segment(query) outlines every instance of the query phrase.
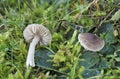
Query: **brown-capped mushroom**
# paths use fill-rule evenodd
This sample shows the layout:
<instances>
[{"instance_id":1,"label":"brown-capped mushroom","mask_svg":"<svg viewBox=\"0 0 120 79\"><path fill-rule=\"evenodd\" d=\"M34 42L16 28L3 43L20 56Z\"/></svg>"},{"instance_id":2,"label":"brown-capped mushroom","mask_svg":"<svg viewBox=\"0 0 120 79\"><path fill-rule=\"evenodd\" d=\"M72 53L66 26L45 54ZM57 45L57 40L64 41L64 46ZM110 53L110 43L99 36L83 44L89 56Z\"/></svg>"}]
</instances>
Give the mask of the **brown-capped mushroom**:
<instances>
[{"instance_id":1,"label":"brown-capped mushroom","mask_svg":"<svg viewBox=\"0 0 120 79\"><path fill-rule=\"evenodd\" d=\"M82 47L83 46L86 50L95 51L93 52L99 51L103 48L105 44L104 40L101 39L97 36L91 33L81 33L78 35L78 39Z\"/></svg>"},{"instance_id":2,"label":"brown-capped mushroom","mask_svg":"<svg viewBox=\"0 0 120 79\"><path fill-rule=\"evenodd\" d=\"M30 66L34 67L35 65L34 60L35 46L39 43L41 45L46 45L50 43L52 39L51 33L50 32L47 28L40 24L31 24L27 26L23 32L23 35L26 41L26 42L30 43L29 50L28 49L28 54L26 62L26 67L28 68Z\"/></svg>"}]
</instances>

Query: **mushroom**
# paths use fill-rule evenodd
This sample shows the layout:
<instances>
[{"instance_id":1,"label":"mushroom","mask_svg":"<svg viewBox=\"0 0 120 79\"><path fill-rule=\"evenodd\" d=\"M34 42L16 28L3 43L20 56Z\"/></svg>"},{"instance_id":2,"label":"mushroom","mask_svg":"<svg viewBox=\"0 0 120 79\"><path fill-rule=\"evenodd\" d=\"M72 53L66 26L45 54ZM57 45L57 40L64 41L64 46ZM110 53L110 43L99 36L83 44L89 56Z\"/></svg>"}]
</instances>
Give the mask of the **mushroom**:
<instances>
[{"instance_id":1,"label":"mushroom","mask_svg":"<svg viewBox=\"0 0 120 79\"><path fill-rule=\"evenodd\" d=\"M41 24L31 24L27 26L23 32L23 35L26 41L26 42L30 43L29 50L28 49L28 54L26 62L26 66L28 69L29 66L34 67L35 67L34 56L35 50L35 46L39 43L41 45L47 45L51 42L52 38L50 31L45 27Z\"/></svg>"},{"instance_id":2,"label":"mushroom","mask_svg":"<svg viewBox=\"0 0 120 79\"><path fill-rule=\"evenodd\" d=\"M78 35L78 39L81 45L82 46L87 50L89 50L95 52L100 50L104 47L105 43L104 40L101 39L97 36L91 33L81 33Z\"/></svg>"}]
</instances>

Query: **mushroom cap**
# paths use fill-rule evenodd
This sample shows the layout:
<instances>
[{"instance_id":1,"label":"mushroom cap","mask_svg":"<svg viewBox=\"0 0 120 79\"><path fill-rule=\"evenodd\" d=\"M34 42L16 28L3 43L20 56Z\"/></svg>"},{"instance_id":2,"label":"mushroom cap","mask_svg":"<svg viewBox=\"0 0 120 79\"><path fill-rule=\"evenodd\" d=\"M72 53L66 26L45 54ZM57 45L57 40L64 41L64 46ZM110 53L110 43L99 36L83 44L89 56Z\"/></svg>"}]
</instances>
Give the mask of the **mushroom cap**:
<instances>
[{"instance_id":1,"label":"mushroom cap","mask_svg":"<svg viewBox=\"0 0 120 79\"><path fill-rule=\"evenodd\" d=\"M87 50L94 51L94 52L97 51L101 50L104 46L105 44L104 40L101 39L97 36L91 33L81 33L78 35L78 39L81 45Z\"/></svg>"},{"instance_id":2,"label":"mushroom cap","mask_svg":"<svg viewBox=\"0 0 120 79\"><path fill-rule=\"evenodd\" d=\"M39 38L38 44L39 42L41 46L42 45L46 45L50 43L52 39L52 37L50 31L45 27L41 24L31 24L27 26L23 32L23 35L27 43L28 41L28 43L32 42L32 39L36 36L40 37Z\"/></svg>"}]
</instances>

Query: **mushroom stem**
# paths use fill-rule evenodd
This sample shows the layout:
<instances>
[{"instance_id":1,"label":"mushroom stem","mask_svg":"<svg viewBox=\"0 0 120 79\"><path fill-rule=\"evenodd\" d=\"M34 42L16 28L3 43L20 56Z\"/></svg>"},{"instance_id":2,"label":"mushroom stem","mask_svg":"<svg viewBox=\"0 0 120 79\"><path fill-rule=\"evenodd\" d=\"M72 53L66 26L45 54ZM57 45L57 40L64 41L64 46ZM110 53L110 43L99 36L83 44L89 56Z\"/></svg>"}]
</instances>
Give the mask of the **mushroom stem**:
<instances>
[{"instance_id":1,"label":"mushroom stem","mask_svg":"<svg viewBox=\"0 0 120 79\"><path fill-rule=\"evenodd\" d=\"M34 36L34 37L31 43L30 44L29 51L28 49L28 54L26 62L26 66L28 70L29 65L30 66L34 67L35 66L34 59L35 47L39 40L39 37L38 36Z\"/></svg>"}]
</instances>

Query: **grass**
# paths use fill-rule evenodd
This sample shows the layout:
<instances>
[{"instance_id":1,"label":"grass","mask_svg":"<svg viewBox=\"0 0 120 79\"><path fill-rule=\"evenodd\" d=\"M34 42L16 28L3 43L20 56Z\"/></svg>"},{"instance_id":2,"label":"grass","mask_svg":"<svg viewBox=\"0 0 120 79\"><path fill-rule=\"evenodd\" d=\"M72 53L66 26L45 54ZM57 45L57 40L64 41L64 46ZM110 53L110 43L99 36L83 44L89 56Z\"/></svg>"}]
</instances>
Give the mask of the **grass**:
<instances>
[{"instance_id":1,"label":"grass","mask_svg":"<svg viewBox=\"0 0 120 79\"><path fill-rule=\"evenodd\" d=\"M79 0L71 1L73 0L0 0L0 79L45 79L49 78L54 79L59 75L57 72L51 71L37 67L33 68L29 68L27 71L25 64L28 51L29 44L25 42L24 38L23 37L23 31L28 24L36 23L45 25L51 32L52 34L52 40L51 44L47 46L48 48L56 53L55 56L58 58L57 56L61 55L62 58L63 56L63 60L54 58L52 61L53 61L55 66L57 67L60 72L64 71L68 69L70 70L67 75L69 75L65 77L72 79L78 78L82 79L83 78L82 73L85 68L81 66L78 70L79 61L82 54L82 49L78 42L76 42L77 40L77 36L80 30L78 31L76 30L77 26L78 26L82 25L85 30L85 32L89 32L93 27L95 27L101 23L103 23L101 19L104 18L106 22L112 16L106 17L109 12L113 10L113 9L117 7L113 4L114 0L110 0L105 4L104 5L102 0L97 3L93 5L87 6L90 2L89 1ZM106 69L108 73L104 72L104 69L101 70L101 74L106 75L104 74L111 75L112 71L112 66L110 69ZM120 73L116 70L113 70L116 74L112 75L111 79L116 77L115 76L119 78L118 73ZM112 24L117 26L119 22L117 21ZM65 63L64 67L61 66L61 61ZM105 79L109 78L107 77L109 76L101 76ZM108 7L105 6L108 5L112 5ZM39 46L37 46L37 49L39 49ZM102 8L101 9L101 5L103 5ZM115 61L113 60L112 64ZM119 50L119 48L115 50ZM116 68L120 69L119 67ZM118 44L120 43L119 41ZM119 57L118 60L119 62ZM60 61L55 61L58 60Z\"/></svg>"}]
</instances>

